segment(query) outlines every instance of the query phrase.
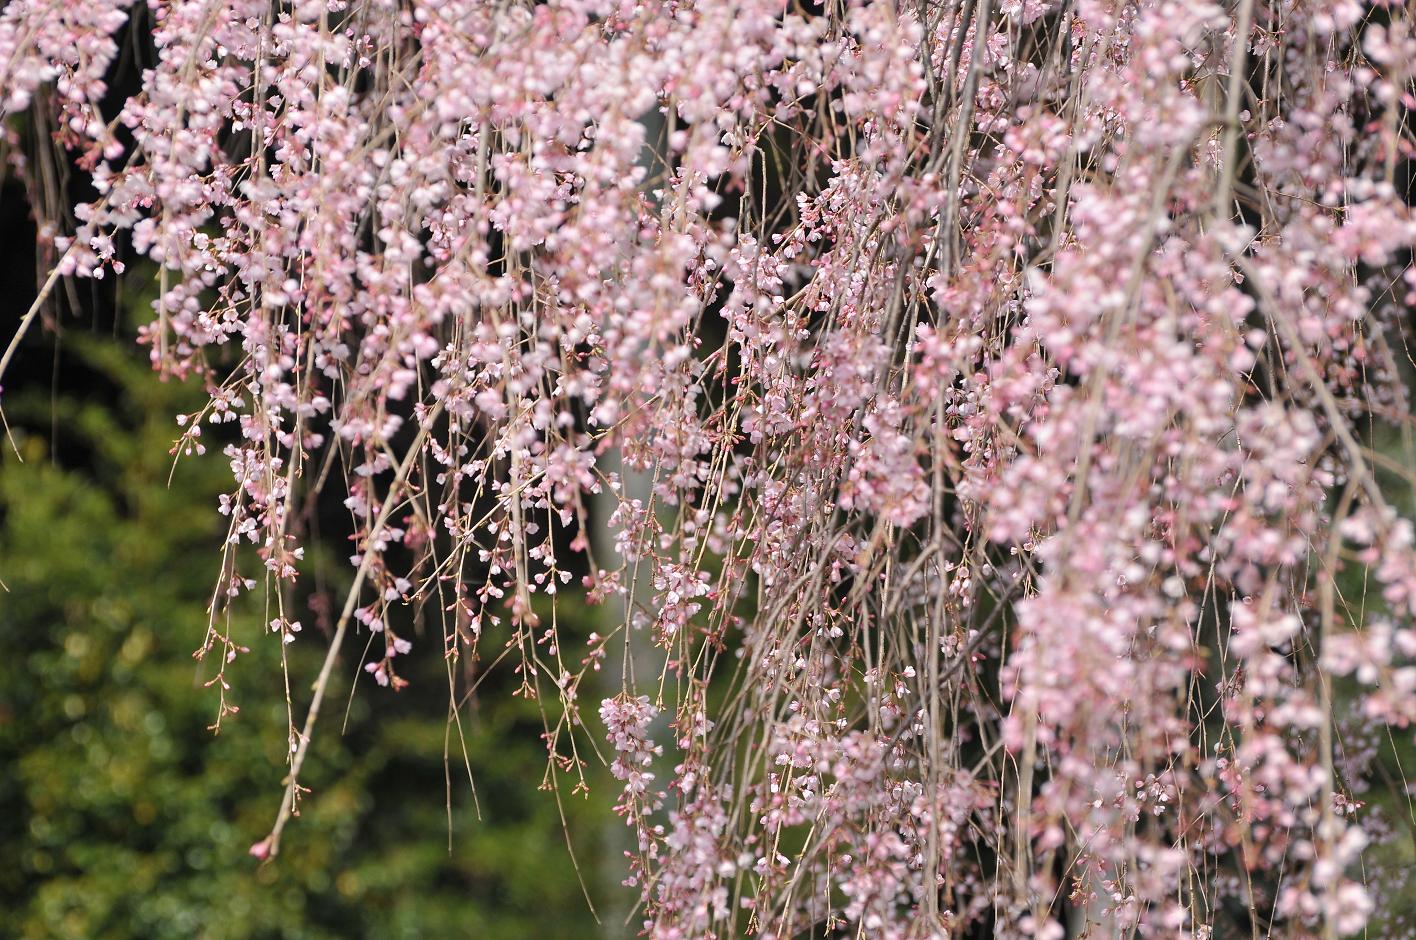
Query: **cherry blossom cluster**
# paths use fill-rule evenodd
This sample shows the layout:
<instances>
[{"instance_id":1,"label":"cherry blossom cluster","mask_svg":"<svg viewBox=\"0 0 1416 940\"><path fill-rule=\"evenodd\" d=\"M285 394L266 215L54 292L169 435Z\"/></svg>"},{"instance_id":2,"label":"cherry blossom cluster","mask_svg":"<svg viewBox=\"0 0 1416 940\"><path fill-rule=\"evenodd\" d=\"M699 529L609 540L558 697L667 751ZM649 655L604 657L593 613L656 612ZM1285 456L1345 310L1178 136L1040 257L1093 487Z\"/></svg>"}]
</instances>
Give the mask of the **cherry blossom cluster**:
<instances>
[{"instance_id":1,"label":"cherry blossom cluster","mask_svg":"<svg viewBox=\"0 0 1416 940\"><path fill-rule=\"evenodd\" d=\"M205 645L223 670L246 649L220 614L234 596L265 590L278 642L315 643L294 610L319 495L337 492L347 514L352 582L305 722L291 721L291 782L263 857L276 852L329 674L347 633L365 636L364 674L397 690L407 657L443 655L457 702L474 690L483 663L500 662L542 706L553 777L587 780L586 761L604 751L634 840L627 872L652 938L769 937L1341 936L1363 928L1386 889L1363 882L1364 847L1391 834L1368 800L1371 727L1416 721L1416 536L1391 495L1411 478L1408 335L1416 294L1408 113L1416 104L1416 31L1401 4L1352 0L854 0L833 4L748 0L148 0L130 12L147 45L140 92L99 113L128 4L14 0L0 17L3 111L55 108L98 194L58 242L61 275L98 277L138 255L157 264L160 293L142 337L158 370L205 383L210 403L176 422L175 453L219 447L232 468L227 544ZM608 611L587 640L564 610L570 592ZM441 618L443 646L413 636L408 611Z\"/></svg>"}]
</instances>

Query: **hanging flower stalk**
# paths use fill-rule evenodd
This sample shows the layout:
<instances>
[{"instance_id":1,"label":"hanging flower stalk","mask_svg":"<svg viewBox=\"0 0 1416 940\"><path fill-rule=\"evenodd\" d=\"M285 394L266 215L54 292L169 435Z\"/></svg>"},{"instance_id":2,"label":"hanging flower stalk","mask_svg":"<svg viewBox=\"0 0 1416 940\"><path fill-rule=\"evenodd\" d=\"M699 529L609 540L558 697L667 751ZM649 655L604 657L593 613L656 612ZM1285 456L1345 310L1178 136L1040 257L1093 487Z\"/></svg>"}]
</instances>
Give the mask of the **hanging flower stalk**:
<instances>
[{"instance_id":1,"label":"hanging flower stalk","mask_svg":"<svg viewBox=\"0 0 1416 940\"><path fill-rule=\"evenodd\" d=\"M56 240L59 276L100 277L137 255L159 265L161 292L142 337L158 370L206 383L209 406L178 421L176 447L199 451L204 427L230 424L229 540L202 652L225 664L243 650L219 617L231 596L266 590L278 612L269 642L319 642L283 608L301 573L310 507L321 488L342 488L355 574L306 715L291 717L291 769L276 826L255 854L277 853L331 671L352 631L370 639L366 681L398 689L405 657L443 655L451 663L496 658L544 708L552 772L575 779L604 742L635 842L628 868L649 937L831 936L1338 936L1362 929L1375 903L1362 879L1363 845L1382 830L1337 742L1345 712L1401 729L1416 716L1416 548L1391 494L1414 456L1377 448L1381 427L1409 432L1407 340L1416 221L1404 197L1416 38L1398 5L1321 0L926 0L916 3L395 0L152 0L146 4L12 0L0 15L0 86L7 115L42 106L98 194ZM586 641L560 623L558 597L633 598L623 621ZM125 23L144 57L137 91L115 103L106 86ZM443 646L400 634L408 605L441 614ZM638 495L604 468L609 451L652 482ZM614 673L619 693L585 707L594 674ZM594 557L594 528L610 527L617 558ZM609 493L612 515L591 516L592 495ZM8 155L24 169L14 120Z\"/></svg>"}]
</instances>

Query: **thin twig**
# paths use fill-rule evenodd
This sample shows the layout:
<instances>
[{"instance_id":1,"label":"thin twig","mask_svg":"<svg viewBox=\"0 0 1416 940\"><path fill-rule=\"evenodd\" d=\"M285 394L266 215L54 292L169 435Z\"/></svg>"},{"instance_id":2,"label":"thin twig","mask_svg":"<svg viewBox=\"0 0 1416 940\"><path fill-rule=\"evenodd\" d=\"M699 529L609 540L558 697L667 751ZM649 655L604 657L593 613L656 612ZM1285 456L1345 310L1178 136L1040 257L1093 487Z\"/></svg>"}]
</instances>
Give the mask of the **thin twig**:
<instances>
[{"instance_id":1,"label":"thin twig","mask_svg":"<svg viewBox=\"0 0 1416 940\"><path fill-rule=\"evenodd\" d=\"M442 405L439 401L427 414L401 462L379 515L366 540L366 549L349 592L320 672L313 687L313 696L291 765L282 802L270 834L252 849L252 853L260 857L273 857L278 853L281 833L294 811L299 791L298 780L309 746L313 730L335 661L338 657L350 620L369 570L374 553L367 546L377 540L393 508L399 502L394 495L404 482L430 428L440 414Z\"/></svg>"}]
</instances>

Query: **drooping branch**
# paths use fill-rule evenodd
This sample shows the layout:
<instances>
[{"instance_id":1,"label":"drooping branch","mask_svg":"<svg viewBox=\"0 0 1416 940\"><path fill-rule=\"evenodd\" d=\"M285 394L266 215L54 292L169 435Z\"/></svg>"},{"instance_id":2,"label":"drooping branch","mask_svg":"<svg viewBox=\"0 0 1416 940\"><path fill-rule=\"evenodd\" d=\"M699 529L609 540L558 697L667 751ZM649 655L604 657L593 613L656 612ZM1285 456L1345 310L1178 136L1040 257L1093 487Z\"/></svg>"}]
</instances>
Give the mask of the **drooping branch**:
<instances>
[{"instance_id":1,"label":"drooping branch","mask_svg":"<svg viewBox=\"0 0 1416 940\"><path fill-rule=\"evenodd\" d=\"M645 932L653 936L1039 936L1091 929L1144 936L1344 935L1369 919L1360 841L1380 829L1332 749L1345 711L1405 727L1416 687L1416 539L1385 493L1365 427L1408 427L1407 372L1391 351L1409 330L1416 224L1394 167L1414 154L1406 127L1416 51L1406 13L1388 5L1291 0L943 0L815 5L770 3L176 0L150 5L153 64L115 116L100 111L126 5L16 3L0 14L5 113L18 115L46 82L69 149L101 196L76 211L61 274L95 275L135 253L158 264L160 295L144 337L158 367L205 382L211 406L182 420L178 446L224 434L233 476L219 603L257 587L239 543L253 546L272 592L297 590L314 494L339 485L356 545L352 583L294 747L276 826L254 852L272 856L296 803L314 724L350 630L368 633L373 681L397 689L411 645L406 608L439 608L447 662L473 661L487 643L541 707L552 779L584 780L585 757L608 745ZM567 590L618 611L589 637L561 616ZM592 675L607 669L616 693L585 710ZM1275 920L1226 923L1227 898ZM449 669L454 708L478 681Z\"/></svg>"}]
</instances>

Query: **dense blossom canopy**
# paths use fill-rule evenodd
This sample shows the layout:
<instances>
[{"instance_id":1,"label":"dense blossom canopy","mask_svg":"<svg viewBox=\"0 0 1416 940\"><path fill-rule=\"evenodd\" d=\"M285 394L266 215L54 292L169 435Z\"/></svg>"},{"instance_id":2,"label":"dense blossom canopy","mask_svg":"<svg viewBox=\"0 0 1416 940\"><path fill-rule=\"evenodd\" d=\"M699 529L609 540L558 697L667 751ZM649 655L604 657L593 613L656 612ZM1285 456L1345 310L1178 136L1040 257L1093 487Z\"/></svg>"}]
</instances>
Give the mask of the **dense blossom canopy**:
<instances>
[{"instance_id":1,"label":"dense blossom canopy","mask_svg":"<svg viewBox=\"0 0 1416 940\"><path fill-rule=\"evenodd\" d=\"M549 0L10 0L0 17L0 91L13 145L25 113L47 119L98 195L49 227L61 276L103 277L138 255L158 264L161 293L143 335L157 369L205 382L210 405L177 419L179 452L221 436L235 485L220 505L230 532L205 646L217 682L249 643L223 626L226 599L252 589L271 598L270 642L319 642L289 611L316 492L339 484L354 532L353 583L306 718L291 721L291 777L274 831L253 852L276 853L330 673L349 633L370 639L365 681L398 688L402 656L446 656L456 698L470 681L457 662L502 660L544 704L552 774L573 781L604 747L635 842L627 870L649 936L1023 937L1105 936L1335 936L1361 929L1377 902L1362 873L1363 846L1384 832L1380 815L1362 807L1362 725L1416 719L1416 536L1393 506L1377 432L1411 430L1405 382L1416 220L1405 201L1416 35L1404 11L1354 0L832 0ZM606 635L563 636L555 595L575 589L626 614ZM105 83L126 42L147 59L139 88L114 100ZM407 637L405 604L440 617L443 644Z\"/></svg>"}]
</instances>

